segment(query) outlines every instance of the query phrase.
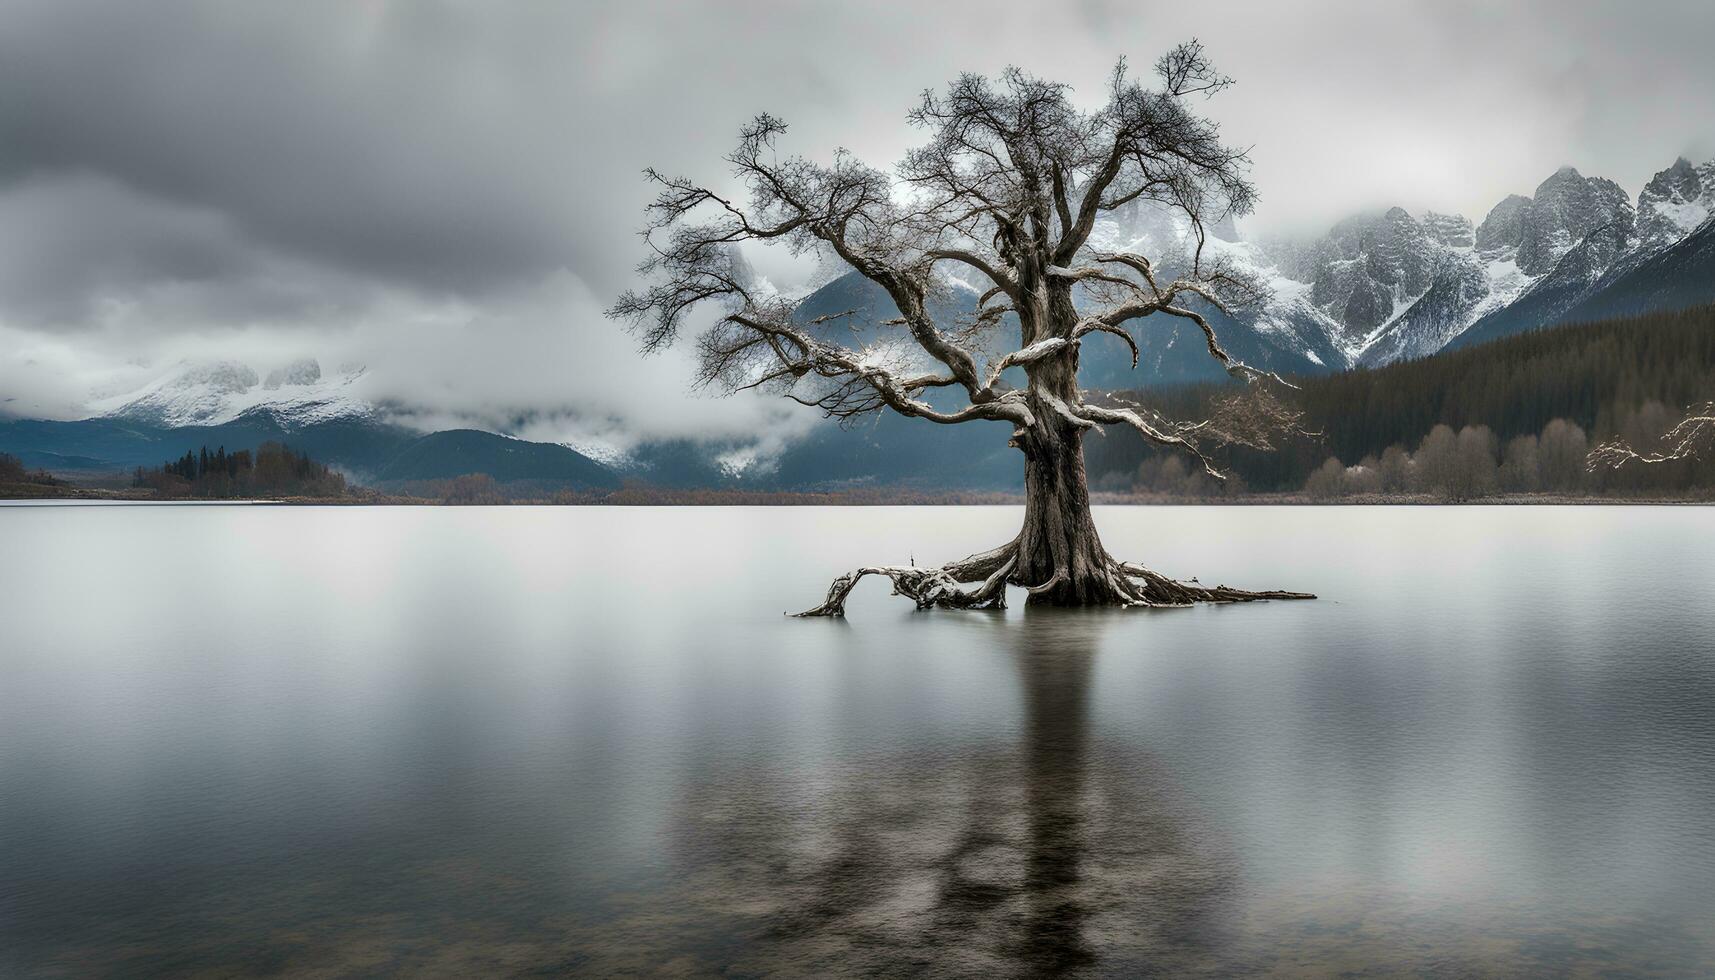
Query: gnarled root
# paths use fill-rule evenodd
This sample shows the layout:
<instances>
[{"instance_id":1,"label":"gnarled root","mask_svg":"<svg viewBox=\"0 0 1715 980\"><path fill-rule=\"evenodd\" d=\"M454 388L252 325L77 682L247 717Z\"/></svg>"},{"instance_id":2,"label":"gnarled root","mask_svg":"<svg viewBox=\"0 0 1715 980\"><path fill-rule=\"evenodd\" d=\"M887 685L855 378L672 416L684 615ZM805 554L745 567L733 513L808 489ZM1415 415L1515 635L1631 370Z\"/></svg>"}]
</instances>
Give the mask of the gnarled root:
<instances>
[{"instance_id":1,"label":"gnarled root","mask_svg":"<svg viewBox=\"0 0 1715 980\"><path fill-rule=\"evenodd\" d=\"M1136 598L1132 604L1160 607L1190 606L1198 602L1221 603L1246 602L1264 600L1307 600L1316 598L1315 594L1280 590L1258 591L1239 590L1221 584L1211 588L1170 579L1135 563L1113 561L1113 568L1117 570L1120 583Z\"/></svg>"},{"instance_id":2,"label":"gnarled root","mask_svg":"<svg viewBox=\"0 0 1715 980\"><path fill-rule=\"evenodd\" d=\"M795 615L799 617L844 617L846 599L860 580L867 575L887 576L893 584L893 594L910 597L919 608L1005 608L1005 588L1010 583L1026 588L1033 597L1048 594L1066 579L1066 570L1060 570L1043 583L1016 582L1017 539L999 548L941 567L873 566L860 568L834 579L823 604ZM1317 598L1314 594L1288 591L1249 591L1218 585L1212 588L1170 579L1135 563L1122 562L1108 557L1099 574L1102 600L1092 604L1128 607L1187 607L1199 602L1230 603L1266 600L1301 600ZM980 581L978 588L967 590L960 585Z\"/></svg>"},{"instance_id":3,"label":"gnarled root","mask_svg":"<svg viewBox=\"0 0 1715 980\"><path fill-rule=\"evenodd\" d=\"M824 602L817 607L794 615L801 617L831 616L843 618L845 600L857 583L866 575L884 575L893 582L893 594L911 597L919 608L1005 608L1005 587L1016 562L1016 540L996 549L938 568L920 568L913 566L876 566L860 568L834 579ZM974 590L960 589L961 583L980 582L981 586Z\"/></svg>"}]
</instances>

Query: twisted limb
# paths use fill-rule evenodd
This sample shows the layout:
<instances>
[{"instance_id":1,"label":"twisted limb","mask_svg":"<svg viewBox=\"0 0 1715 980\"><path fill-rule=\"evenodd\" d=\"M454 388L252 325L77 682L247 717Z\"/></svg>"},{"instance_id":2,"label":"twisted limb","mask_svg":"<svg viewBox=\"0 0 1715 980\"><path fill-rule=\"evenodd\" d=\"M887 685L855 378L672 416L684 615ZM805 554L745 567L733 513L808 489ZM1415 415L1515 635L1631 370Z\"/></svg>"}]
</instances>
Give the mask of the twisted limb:
<instances>
[{"instance_id":1,"label":"twisted limb","mask_svg":"<svg viewBox=\"0 0 1715 980\"><path fill-rule=\"evenodd\" d=\"M911 598L919 609L1003 609L1006 605L1005 587L1010 584L1025 588L1033 598L1052 595L1067 580L1064 568L1042 583L1023 582L1017 578L1019 540L1015 539L998 548L940 567L894 566L865 566L835 578L822 604L794 615L798 617L844 617L846 599L863 576L876 575L891 579L894 594ZM1171 579L1138 564L1116 560L1104 553L1102 566L1094 572L1097 586L1089 605L1160 608L1187 607L1199 602L1230 603L1270 600L1305 600L1317 598L1314 594L1279 590L1251 591L1220 585L1212 587ZM961 587L970 583L981 583L974 590Z\"/></svg>"},{"instance_id":2,"label":"twisted limb","mask_svg":"<svg viewBox=\"0 0 1715 980\"><path fill-rule=\"evenodd\" d=\"M867 566L842 575L834 580L823 603L809 610L794 614L798 617L844 617L846 597L865 575L883 575L892 581L894 594L911 598L919 609L940 608L1005 608L1005 587L1017 561L1017 543L1015 539L999 548L939 567L921 568L914 566ZM970 591L959 586L973 582L981 582L980 587Z\"/></svg>"},{"instance_id":3,"label":"twisted limb","mask_svg":"<svg viewBox=\"0 0 1715 980\"><path fill-rule=\"evenodd\" d=\"M1254 591L1236 589L1221 584L1211 588L1170 579L1135 563L1114 562L1121 575L1121 580L1130 587L1142 606L1175 607L1189 606L1198 602L1219 603L1247 602L1265 600L1307 600L1317 598L1311 593L1276 590Z\"/></svg>"}]
</instances>

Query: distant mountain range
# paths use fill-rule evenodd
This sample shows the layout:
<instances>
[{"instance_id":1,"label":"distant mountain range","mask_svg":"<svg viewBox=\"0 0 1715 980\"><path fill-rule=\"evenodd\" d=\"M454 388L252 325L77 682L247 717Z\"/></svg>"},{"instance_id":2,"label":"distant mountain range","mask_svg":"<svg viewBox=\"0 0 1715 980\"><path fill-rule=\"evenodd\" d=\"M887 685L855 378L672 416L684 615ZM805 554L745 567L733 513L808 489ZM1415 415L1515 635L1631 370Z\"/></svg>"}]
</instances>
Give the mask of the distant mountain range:
<instances>
[{"instance_id":1,"label":"distant mountain range","mask_svg":"<svg viewBox=\"0 0 1715 980\"><path fill-rule=\"evenodd\" d=\"M1312 240L1211 241L1217 253L1268 286L1271 298L1218 324L1229 348L1275 370L1312 374L1358 366L1377 366L1571 320L1684 306L1715 299L1709 254L1715 249L1715 161L1696 166L1681 158L1642 188L1635 205L1618 183L1563 167L1540 183L1531 196L1510 195L1495 205L1478 225L1463 216L1426 212L1419 216L1398 207L1347 218ZM1171 254L1175 229L1127 223L1122 216L1114 228L1140 250ZM1182 372L1217 378L1212 363L1190 372L1164 371L1166 349L1201 345L1184 327L1150 344L1157 353L1157 380L1176 380Z\"/></svg>"},{"instance_id":2,"label":"distant mountain range","mask_svg":"<svg viewBox=\"0 0 1715 980\"><path fill-rule=\"evenodd\" d=\"M1463 216L1389 209L1346 218L1315 239L1245 241L1229 220L1211 229L1204 256L1224 261L1262 285L1263 299L1230 315L1206 309L1229 351L1253 365L1286 374L1311 375L1413 359L1555 324L1676 308L1715 301L1715 161L1697 167L1682 158L1656 175L1633 201L1616 182L1561 167L1528 196L1510 194L1476 224ZM232 360L180 365L139 389L96 399L82 421L0 418L0 450L60 471L109 471L153 465L201 445L250 448L268 439L285 441L370 486L407 487L475 471L538 488L604 489L632 480L678 487L736 485L768 489L876 485L979 488L1018 486L1022 469L1000 426L934 426L885 414L844 428L828 423L765 463L740 470L722 462L734 447L680 441L645 444L619 458L468 429L427 433L396 423L387 410L357 395L365 369L351 366L325 375L319 362L305 359L265 371ZM1136 331L1141 355L1136 372L1121 344L1090 343L1081 361L1081 379L1094 388L1136 388L1222 379L1193 324L1156 317ZM1134 208L1103 218L1091 239L1094 249L1140 251L1170 266L1187 254L1190 230L1165 212ZM797 307L803 321L853 309L860 314L832 325L846 342L865 343L895 314L884 292L850 273L807 295ZM973 309L980 289L950 277L934 311L949 320Z\"/></svg>"},{"instance_id":3,"label":"distant mountain range","mask_svg":"<svg viewBox=\"0 0 1715 980\"><path fill-rule=\"evenodd\" d=\"M402 488L470 473L488 473L500 482L526 481L543 488L607 489L620 487L625 475L565 446L525 441L472 429L449 430L426 434L371 418L350 416L291 425L262 410L217 423L173 426L116 418L96 418L76 421L0 420L0 450L20 457L26 465L64 473L109 473L139 466L152 467L196 447L252 448L266 441L281 441L345 472L360 483L385 488Z\"/></svg>"}]
</instances>

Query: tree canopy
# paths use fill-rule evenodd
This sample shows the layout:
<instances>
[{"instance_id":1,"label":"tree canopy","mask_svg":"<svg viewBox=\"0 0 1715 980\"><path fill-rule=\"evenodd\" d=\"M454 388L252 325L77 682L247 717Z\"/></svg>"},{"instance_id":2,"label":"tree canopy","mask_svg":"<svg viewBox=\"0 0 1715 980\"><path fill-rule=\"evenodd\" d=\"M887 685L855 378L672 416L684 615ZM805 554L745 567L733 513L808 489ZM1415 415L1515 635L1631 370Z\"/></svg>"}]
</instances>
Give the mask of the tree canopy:
<instances>
[{"instance_id":1,"label":"tree canopy","mask_svg":"<svg viewBox=\"0 0 1715 980\"><path fill-rule=\"evenodd\" d=\"M1109 78L1104 105L1088 111L1073 104L1069 87L1012 67L995 80L968 73L921 98L908 120L929 135L889 175L839 150L826 164L779 152L786 122L764 113L745 126L727 162L750 201L743 203L693 179L645 171L658 190L643 234L650 254L638 269L651 285L623 294L609 313L632 324L646 352L674 343L704 303L722 310L696 337L700 383L728 391L768 387L841 419L885 408L943 424L988 418L1030 428L1044 408L1080 428L1123 423L1155 442L1195 449L1194 435L1208 424L1176 425L1131 405L1090 405L1062 390L1032 399L1004 379L1008 369L1069 356L1089 336L1104 332L1138 352L1126 329L1153 313L1190 320L1202 329L1210 354L1236 376L1258 374L1227 355L1197 302L1223 307L1255 297L1256 285L1205 252L1206 222L1249 211L1255 199L1244 152L1224 144L1216 125L1188 105L1229 85L1195 41L1175 48L1155 63L1156 87L1144 87L1121 59ZM751 282L734 248L757 241L831 257L886 290L900 316L876 324L852 325L843 312L801 323L789 302ZM1184 254L1156 257L1088 248L1098 216L1143 202L1180 214L1189 233ZM980 293L976 311L952 323L935 318L931 299L950 288ZM930 389L951 389L963 399L925 399ZM858 347L836 339L844 332L874 339Z\"/></svg>"}]
</instances>

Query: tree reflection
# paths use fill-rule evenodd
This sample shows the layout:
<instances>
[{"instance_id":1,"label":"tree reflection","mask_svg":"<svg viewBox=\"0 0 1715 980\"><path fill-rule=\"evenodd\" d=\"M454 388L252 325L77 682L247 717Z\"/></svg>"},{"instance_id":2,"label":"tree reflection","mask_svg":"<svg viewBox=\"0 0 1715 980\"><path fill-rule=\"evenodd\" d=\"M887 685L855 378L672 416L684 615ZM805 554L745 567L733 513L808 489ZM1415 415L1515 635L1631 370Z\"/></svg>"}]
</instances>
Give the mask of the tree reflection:
<instances>
[{"instance_id":1,"label":"tree reflection","mask_svg":"<svg viewBox=\"0 0 1715 980\"><path fill-rule=\"evenodd\" d=\"M1014 646L1025 714L1023 753L1025 759L1024 786L1029 834L1025 891L1030 909L1018 951L1022 958L1045 967L1062 968L1090 961L1093 956L1083 934L1087 912L1079 888L1086 837L1086 774L1089 734L1089 693L1094 641L1065 640L1065 629L1054 631L1048 627L1064 625L1064 617L1040 613L1027 617Z\"/></svg>"},{"instance_id":2,"label":"tree reflection","mask_svg":"<svg viewBox=\"0 0 1715 980\"><path fill-rule=\"evenodd\" d=\"M609 933L612 947L650 946L661 959L744 973L893 973L927 969L958 974L1029 975L1084 970L1195 971L1205 961L1209 917L1224 906L1233 875L1203 835L1187 832L1188 820L1160 766L1148 754L1092 733L1091 679L1104 617L1032 611L1021 618L991 617L976 628L994 632L1014 662L1021 700L1019 737L851 759L817 773L750 772L693 790L676 816L674 862L684 873L671 898L651 896L649 912ZM628 924L648 928L649 936L623 940Z\"/></svg>"}]
</instances>

